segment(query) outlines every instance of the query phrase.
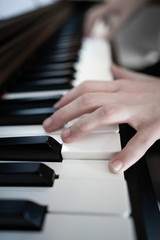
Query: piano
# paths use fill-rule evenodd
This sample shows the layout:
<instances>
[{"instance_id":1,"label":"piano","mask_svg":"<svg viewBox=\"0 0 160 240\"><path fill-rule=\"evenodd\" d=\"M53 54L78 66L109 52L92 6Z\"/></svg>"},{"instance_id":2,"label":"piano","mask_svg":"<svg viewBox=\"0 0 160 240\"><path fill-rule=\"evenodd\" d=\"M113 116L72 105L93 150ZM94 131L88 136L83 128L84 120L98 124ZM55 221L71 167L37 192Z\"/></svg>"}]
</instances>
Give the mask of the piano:
<instances>
[{"instance_id":1,"label":"piano","mask_svg":"<svg viewBox=\"0 0 160 240\"><path fill-rule=\"evenodd\" d=\"M14 5L11 12L2 5L0 12L0 65L0 88L1 92L0 109L0 239L5 240L16 239L77 240L84 239L105 240L115 240L119 239L130 240L140 240L159 239L160 235L159 223L160 219L160 214L158 205L159 197L155 183L157 179L151 170L153 166L148 159L156 156L153 162L158 164L157 159L159 149L156 144L152 150L137 163L123 174L113 174L108 171L108 160L120 150L134 133L133 129L126 125L116 125L103 128L89 134L76 142L67 144L62 142L60 130L50 133L45 132L42 126L43 120L54 112L53 104L71 89L86 80L95 80L114 81L109 68L113 58L112 46L100 37L104 32L104 27L100 22L93 30L94 38L88 39L83 37L83 22L86 11L96 3L91 1L32 1L19 1L20 5ZM73 124L75 119L67 124Z\"/></svg>"}]
</instances>

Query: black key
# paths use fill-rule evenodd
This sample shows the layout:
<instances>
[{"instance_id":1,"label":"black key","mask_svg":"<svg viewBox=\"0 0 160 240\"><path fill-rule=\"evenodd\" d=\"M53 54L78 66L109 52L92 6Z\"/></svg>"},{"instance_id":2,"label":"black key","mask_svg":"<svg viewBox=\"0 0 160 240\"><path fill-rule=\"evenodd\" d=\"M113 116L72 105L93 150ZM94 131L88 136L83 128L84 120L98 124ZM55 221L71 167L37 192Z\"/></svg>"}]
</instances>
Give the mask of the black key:
<instances>
[{"instance_id":1,"label":"black key","mask_svg":"<svg viewBox=\"0 0 160 240\"><path fill-rule=\"evenodd\" d=\"M58 62L65 61L69 61L73 60L75 62L77 60L78 56L77 54L59 54L55 55L47 56L42 56L42 60L45 61L53 61Z\"/></svg>"},{"instance_id":2,"label":"black key","mask_svg":"<svg viewBox=\"0 0 160 240\"><path fill-rule=\"evenodd\" d=\"M69 62L70 63L59 63L55 64L57 63L53 64L36 64L34 67L33 72L34 70L39 71L56 71L67 70L71 70L72 72L74 71L73 64Z\"/></svg>"},{"instance_id":3,"label":"black key","mask_svg":"<svg viewBox=\"0 0 160 240\"><path fill-rule=\"evenodd\" d=\"M78 51L78 49L79 49L81 45L81 41L79 40L73 40L73 41L69 39L64 39L64 41L61 37L61 39L59 39L54 42L53 42L45 48L46 50L49 49L53 50L58 49L68 49L72 48L73 50L73 48Z\"/></svg>"},{"instance_id":4,"label":"black key","mask_svg":"<svg viewBox=\"0 0 160 240\"><path fill-rule=\"evenodd\" d=\"M0 115L0 120L4 118L2 117L11 116L22 116L26 115L24 116L37 115L45 115L43 114L48 115L52 114L58 110L52 107L40 108L17 108L13 106L13 109L9 110L10 111L6 110L2 110L0 111L1 117Z\"/></svg>"},{"instance_id":5,"label":"black key","mask_svg":"<svg viewBox=\"0 0 160 240\"><path fill-rule=\"evenodd\" d=\"M43 65L43 64L47 65L45 64L67 64L65 63L69 64L68 63L73 65L77 60L78 59L74 60L76 59L66 59L68 58L62 59L54 59L50 58L52 59L48 58L50 59L39 59L39 61L37 61L37 64Z\"/></svg>"},{"instance_id":6,"label":"black key","mask_svg":"<svg viewBox=\"0 0 160 240\"><path fill-rule=\"evenodd\" d=\"M4 138L0 138L0 159L3 160L25 161L36 161L41 162L39 161L46 162L62 162L62 157L61 153L62 145L53 138L48 136L34 136L32 137L16 137Z\"/></svg>"},{"instance_id":7,"label":"black key","mask_svg":"<svg viewBox=\"0 0 160 240\"><path fill-rule=\"evenodd\" d=\"M71 41L73 40L76 41L74 40L78 41L79 40L80 41L82 37L82 34L78 31L79 32L75 32L71 26L71 29L66 29L66 30L61 32L59 35L60 39L61 38L69 39ZM74 31L74 33L72 32Z\"/></svg>"},{"instance_id":8,"label":"black key","mask_svg":"<svg viewBox=\"0 0 160 240\"><path fill-rule=\"evenodd\" d=\"M60 78L56 81L60 80L58 81L62 80L60 79L72 78L73 72L74 71L68 70L65 70L61 71L41 71L30 73L27 75L27 80L39 79L56 78Z\"/></svg>"},{"instance_id":9,"label":"black key","mask_svg":"<svg viewBox=\"0 0 160 240\"><path fill-rule=\"evenodd\" d=\"M2 114L2 110L0 113L0 125L4 126L13 125L29 125L42 124L45 119L47 118L57 110L58 109L50 108L38 108L36 109L22 109L13 111L7 111Z\"/></svg>"},{"instance_id":10,"label":"black key","mask_svg":"<svg viewBox=\"0 0 160 240\"><path fill-rule=\"evenodd\" d=\"M68 48L73 47L77 47L78 50L80 48L81 42L79 41L75 41L69 42L71 41L63 41L65 42L60 43L62 42L57 42L56 46L55 47L63 48L66 47Z\"/></svg>"},{"instance_id":11,"label":"black key","mask_svg":"<svg viewBox=\"0 0 160 240\"><path fill-rule=\"evenodd\" d=\"M78 54L78 51L80 47L74 46L69 46L65 45L57 46L56 44L54 45L49 47L44 50L49 53L51 50L51 52L58 51L59 53L63 53L74 52Z\"/></svg>"},{"instance_id":12,"label":"black key","mask_svg":"<svg viewBox=\"0 0 160 240\"><path fill-rule=\"evenodd\" d=\"M42 229L44 218L47 211L47 207L46 206L42 206L33 202L29 201L19 200L0 200L0 230L32 230L37 231Z\"/></svg>"},{"instance_id":13,"label":"black key","mask_svg":"<svg viewBox=\"0 0 160 240\"><path fill-rule=\"evenodd\" d=\"M23 81L23 82L18 83L23 86L23 85L30 86L43 85L41 86L50 85L63 85L68 83L72 80L70 78L60 77L58 78L53 76L50 78L41 78L35 79L33 76L33 79L30 75L30 77L26 77Z\"/></svg>"},{"instance_id":14,"label":"black key","mask_svg":"<svg viewBox=\"0 0 160 240\"><path fill-rule=\"evenodd\" d=\"M46 186L48 187L53 186L54 180L57 176L55 174L54 170L53 170L47 166L41 163L0 163L0 186L26 186L31 187L42 186Z\"/></svg>"},{"instance_id":15,"label":"black key","mask_svg":"<svg viewBox=\"0 0 160 240\"><path fill-rule=\"evenodd\" d=\"M51 107L58 101L61 99L62 95L59 94L59 95L50 96L50 95L45 96L31 97L15 99L9 99L1 100L0 103L0 111L4 110L7 111L11 109L17 109L34 108Z\"/></svg>"},{"instance_id":16,"label":"black key","mask_svg":"<svg viewBox=\"0 0 160 240\"><path fill-rule=\"evenodd\" d=\"M44 51L39 53L41 54L39 55L41 59L43 56L52 56L50 55L55 56L61 55L63 54L68 56L69 55L72 53L72 55L78 55L78 51L77 48L73 47L72 49L72 47L68 48L58 48L52 47L54 48L47 49Z\"/></svg>"},{"instance_id":17,"label":"black key","mask_svg":"<svg viewBox=\"0 0 160 240\"><path fill-rule=\"evenodd\" d=\"M66 48L63 48L65 49L61 48L57 49L55 48L47 50L46 51L41 53L41 56L48 56L53 55L54 57L54 53L56 55L60 54L64 54L68 55L71 51L73 55L74 54L77 54L77 49L73 47L74 48L68 48L70 49Z\"/></svg>"},{"instance_id":18,"label":"black key","mask_svg":"<svg viewBox=\"0 0 160 240\"><path fill-rule=\"evenodd\" d=\"M72 84L70 83L68 79L63 79L64 78L60 79L43 79L35 81L26 81L21 84L19 82L18 86L15 86L12 90L11 92L17 92L36 91L53 90L65 90L70 89L72 88Z\"/></svg>"}]
</instances>

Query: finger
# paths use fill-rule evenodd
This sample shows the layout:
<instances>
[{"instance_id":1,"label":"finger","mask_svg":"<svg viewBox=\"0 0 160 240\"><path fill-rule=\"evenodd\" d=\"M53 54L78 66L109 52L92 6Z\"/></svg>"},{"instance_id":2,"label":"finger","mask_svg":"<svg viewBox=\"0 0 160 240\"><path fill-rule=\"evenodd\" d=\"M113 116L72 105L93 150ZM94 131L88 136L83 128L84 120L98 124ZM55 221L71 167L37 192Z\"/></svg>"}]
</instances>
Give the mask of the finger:
<instances>
[{"instance_id":1,"label":"finger","mask_svg":"<svg viewBox=\"0 0 160 240\"><path fill-rule=\"evenodd\" d=\"M97 7L92 9L88 11L85 18L84 33L85 36L90 37L91 35L92 30L93 26L94 25L96 21L101 19L104 20L113 10L114 12L114 9L112 5L110 4L104 4L102 5L97 8Z\"/></svg>"},{"instance_id":2,"label":"finger","mask_svg":"<svg viewBox=\"0 0 160 240\"><path fill-rule=\"evenodd\" d=\"M117 85L116 81L107 81L109 82L103 81L85 81L85 82L81 84L77 87L71 90L58 101L54 106L56 108L60 108L71 102L77 98L78 97L86 93L97 92L114 92L118 91L118 83Z\"/></svg>"},{"instance_id":3,"label":"finger","mask_svg":"<svg viewBox=\"0 0 160 240\"><path fill-rule=\"evenodd\" d=\"M76 99L76 100L68 104L61 108L49 117L43 122L43 126L46 131L49 132L54 131L61 128L68 122L75 118L80 117L78 116L82 115L87 112L87 111L85 107L87 107L83 104L81 104L79 98Z\"/></svg>"},{"instance_id":4,"label":"finger","mask_svg":"<svg viewBox=\"0 0 160 240\"><path fill-rule=\"evenodd\" d=\"M110 29L105 38L106 38L107 41L111 41L114 36L119 29L120 29L123 24L123 23L125 20L126 19L121 16L120 17L120 12L119 14L119 18L120 18L118 22L112 26L112 24L110 24Z\"/></svg>"},{"instance_id":5,"label":"finger","mask_svg":"<svg viewBox=\"0 0 160 240\"><path fill-rule=\"evenodd\" d=\"M77 98L73 101L61 108L43 122L43 126L48 132L56 130L62 127L68 122L71 120L76 118L87 113L94 111L106 103L110 104L114 102L120 102L119 98L123 98L121 96L119 97L115 92L116 96L112 96L110 95L114 93L101 93L101 97L99 97L100 93L87 93Z\"/></svg>"},{"instance_id":6,"label":"finger","mask_svg":"<svg viewBox=\"0 0 160 240\"><path fill-rule=\"evenodd\" d=\"M112 64L111 68L112 74L113 74L115 78L120 79L118 78L123 79L138 80L138 81L140 80L144 81L145 79L145 81L150 80L150 77L144 74L137 73L123 68L116 66L118 65Z\"/></svg>"},{"instance_id":7,"label":"finger","mask_svg":"<svg viewBox=\"0 0 160 240\"><path fill-rule=\"evenodd\" d=\"M126 107L125 108L118 104L116 104L109 107L106 105L102 107L99 108L93 112L84 117L79 119L76 123L74 123L71 127L63 129L62 134L62 138L64 142L70 142L74 141L95 130L107 125L111 125L124 122L128 122L129 116L128 111L129 113L129 109L130 108Z\"/></svg>"},{"instance_id":8,"label":"finger","mask_svg":"<svg viewBox=\"0 0 160 240\"><path fill-rule=\"evenodd\" d=\"M139 131L137 132L127 144L122 151L115 156L109 163L109 168L111 172L116 173L122 172L126 170L140 159L154 142L157 140L156 134L154 134L152 127L146 127Z\"/></svg>"}]
</instances>

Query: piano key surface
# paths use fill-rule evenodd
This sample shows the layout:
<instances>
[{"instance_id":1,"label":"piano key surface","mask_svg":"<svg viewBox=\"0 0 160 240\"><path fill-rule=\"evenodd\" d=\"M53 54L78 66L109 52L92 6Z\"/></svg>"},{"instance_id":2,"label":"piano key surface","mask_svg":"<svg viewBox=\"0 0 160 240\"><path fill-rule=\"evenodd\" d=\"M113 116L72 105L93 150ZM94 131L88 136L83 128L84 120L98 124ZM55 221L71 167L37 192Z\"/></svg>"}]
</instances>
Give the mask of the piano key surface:
<instances>
[{"instance_id":1,"label":"piano key surface","mask_svg":"<svg viewBox=\"0 0 160 240\"><path fill-rule=\"evenodd\" d=\"M53 169L52 169L46 165L41 163L21 163L23 162L17 163L12 163L6 162L8 163L0 163L0 186L48 186L52 186L55 178L58 177L55 173Z\"/></svg>"},{"instance_id":2,"label":"piano key surface","mask_svg":"<svg viewBox=\"0 0 160 240\"><path fill-rule=\"evenodd\" d=\"M35 187L30 188L26 187L27 188L18 187L20 188L10 187L1 188L2 199L25 199L30 200L37 203L48 206L48 212L53 213L68 213L73 214L77 213L83 215L87 214L113 216L128 217L130 213L130 207L127 188L126 182L123 180L112 180L108 181L102 180L97 180L89 181L84 179L84 180L62 179L55 179L53 188L42 188L44 187L34 188ZM65 198L65 204L63 203Z\"/></svg>"},{"instance_id":3,"label":"piano key surface","mask_svg":"<svg viewBox=\"0 0 160 240\"><path fill-rule=\"evenodd\" d=\"M83 239L86 240L90 239L97 240L101 239L102 240L110 239L114 240L121 239L132 240L136 240L133 222L132 223L132 219L128 218L128 219L112 217L96 216L83 216L79 215L59 214L46 214L44 226L42 231L38 233L34 232L15 231L5 232L0 232L0 238L4 240L9 240L11 239L16 240L20 240L22 239L27 240L32 239L39 240L43 239L52 240L52 239L61 240L67 239L68 240L79 240Z\"/></svg>"},{"instance_id":4,"label":"piano key surface","mask_svg":"<svg viewBox=\"0 0 160 240\"><path fill-rule=\"evenodd\" d=\"M24 125L20 126L0 126L0 137L4 137L21 136L33 136L38 135L36 136L47 135L54 135L61 134L62 129L60 129L50 133L47 133L42 126L43 125L32 125L26 126L28 125ZM113 133L117 133L119 130L118 125L110 125L112 126L107 126L103 128L95 130L94 132L100 132ZM75 122L73 121L68 123L67 122L66 126L70 126Z\"/></svg>"},{"instance_id":5,"label":"piano key surface","mask_svg":"<svg viewBox=\"0 0 160 240\"><path fill-rule=\"evenodd\" d=\"M119 133L107 133L109 134L103 133L93 133L89 134L81 139L71 143L64 143L59 135L41 136L29 136L17 137L19 136L8 138L6 137L0 138L0 144L1 156L2 158L16 160L15 158L23 160L27 160L33 159L38 160L39 157L43 161L46 155L46 160L52 161L56 161L62 159L88 159L92 160L97 159L111 159L115 154L119 152L121 148L120 143L120 138ZM23 158L23 151L24 153L24 159Z\"/></svg>"},{"instance_id":6,"label":"piano key surface","mask_svg":"<svg viewBox=\"0 0 160 240\"><path fill-rule=\"evenodd\" d=\"M124 175L125 174L121 173L114 175L109 171L108 166L109 161L105 160L98 160L98 159L93 161L89 160L72 160L68 159L62 162L43 162L44 165L50 167L55 173L59 177L57 178L62 179L83 180L81 179L90 180L107 180L105 181L114 180L121 180L125 181L124 179ZM1 160L1 163L27 163L23 161L20 162L14 161L5 161ZM35 162L35 161L31 163L28 164L36 163ZM39 164L39 162L37 163L35 164ZM26 171L24 168L24 172Z\"/></svg>"},{"instance_id":7,"label":"piano key surface","mask_svg":"<svg viewBox=\"0 0 160 240\"><path fill-rule=\"evenodd\" d=\"M32 230L30 231L37 230L41 230L43 224L43 220L46 213L47 207L36 204L30 201L20 200L11 200L3 199L5 200L0 200L0 230Z\"/></svg>"},{"instance_id":8,"label":"piano key surface","mask_svg":"<svg viewBox=\"0 0 160 240\"><path fill-rule=\"evenodd\" d=\"M13 199L28 199L38 203L47 205L48 209L48 213L46 214L43 229L40 233L22 232L12 232L12 239L30 239L50 239L54 238L59 239L110 239L135 239L134 228L130 214L131 210L129 200L127 185L123 174L114 175L109 172L108 167L108 161L113 155L121 150L119 129L116 125L107 127L90 134L74 143L67 144L63 143L62 151L64 158L63 162L59 163L55 162L45 162L46 166L51 167L60 178L55 180L53 187L45 188L41 187L37 188L33 187L1 187L0 191L2 198ZM66 41L67 32L64 33L65 39L56 44L57 50L61 49L60 58L54 61L52 57L46 55L47 65L53 64L60 65L65 64L69 65L73 62L74 75L71 79L71 84L75 86L81 83L85 80L101 80L110 81L112 78L109 68L111 61L110 45L99 39L84 39L80 45L76 40L70 41ZM45 132L41 125L29 126L18 126L0 127L0 137L38 136L43 136ZM38 96L44 96L60 94L65 94L68 90L47 90L39 92L34 89L32 92L28 91L22 92L14 92L4 95L2 99L17 99ZM82 46L77 59L71 57L70 61L62 59L62 55L67 54L66 49L77 49ZM62 143L60 135L61 129L55 132L46 134L53 137L60 143ZM0 237L6 239L10 238L10 232L0 232ZM72 31L72 27L68 27L69 31ZM43 63L40 58L39 65ZM73 124L74 121L66 124ZM113 225L116 230L113 232ZM50 48L51 43L46 48ZM55 50L53 47L53 54Z\"/></svg>"}]
</instances>

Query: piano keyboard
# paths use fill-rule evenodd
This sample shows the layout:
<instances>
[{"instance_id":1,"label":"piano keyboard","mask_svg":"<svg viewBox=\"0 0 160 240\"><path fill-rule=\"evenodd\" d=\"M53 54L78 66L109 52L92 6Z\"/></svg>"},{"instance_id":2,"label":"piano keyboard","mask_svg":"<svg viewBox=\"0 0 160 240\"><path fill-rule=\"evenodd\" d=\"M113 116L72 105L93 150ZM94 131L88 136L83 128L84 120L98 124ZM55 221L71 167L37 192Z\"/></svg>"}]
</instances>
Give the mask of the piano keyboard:
<instances>
[{"instance_id":1,"label":"piano keyboard","mask_svg":"<svg viewBox=\"0 0 160 240\"><path fill-rule=\"evenodd\" d=\"M51 37L37 53L36 61L26 64L27 69L19 78L12 89L11 87L8 93L4 94L0 104L0 187L0 231L0 240L20 239L73 240L90 239L97 240L110 239L114 240L121 239L132 240L136 239L134 225L131 215L131 209L127 185L123 173L115 175L108 171L108 160L121 149L119 130L117 125L107 127L100 129L73 143L63 143L60 136L61 130L50 133L45 132L41 124L46 117L56 110L52 108L52 104L69 90L86 80L100 80L109 81L113 80L109 69L111 61L111 52L109 44L98 38L80 40L79 28L82 24L82 19L78 16L73 16L56 35ZM71 125L76 119L66 124Z\"/></svg>"}]
</instances>

